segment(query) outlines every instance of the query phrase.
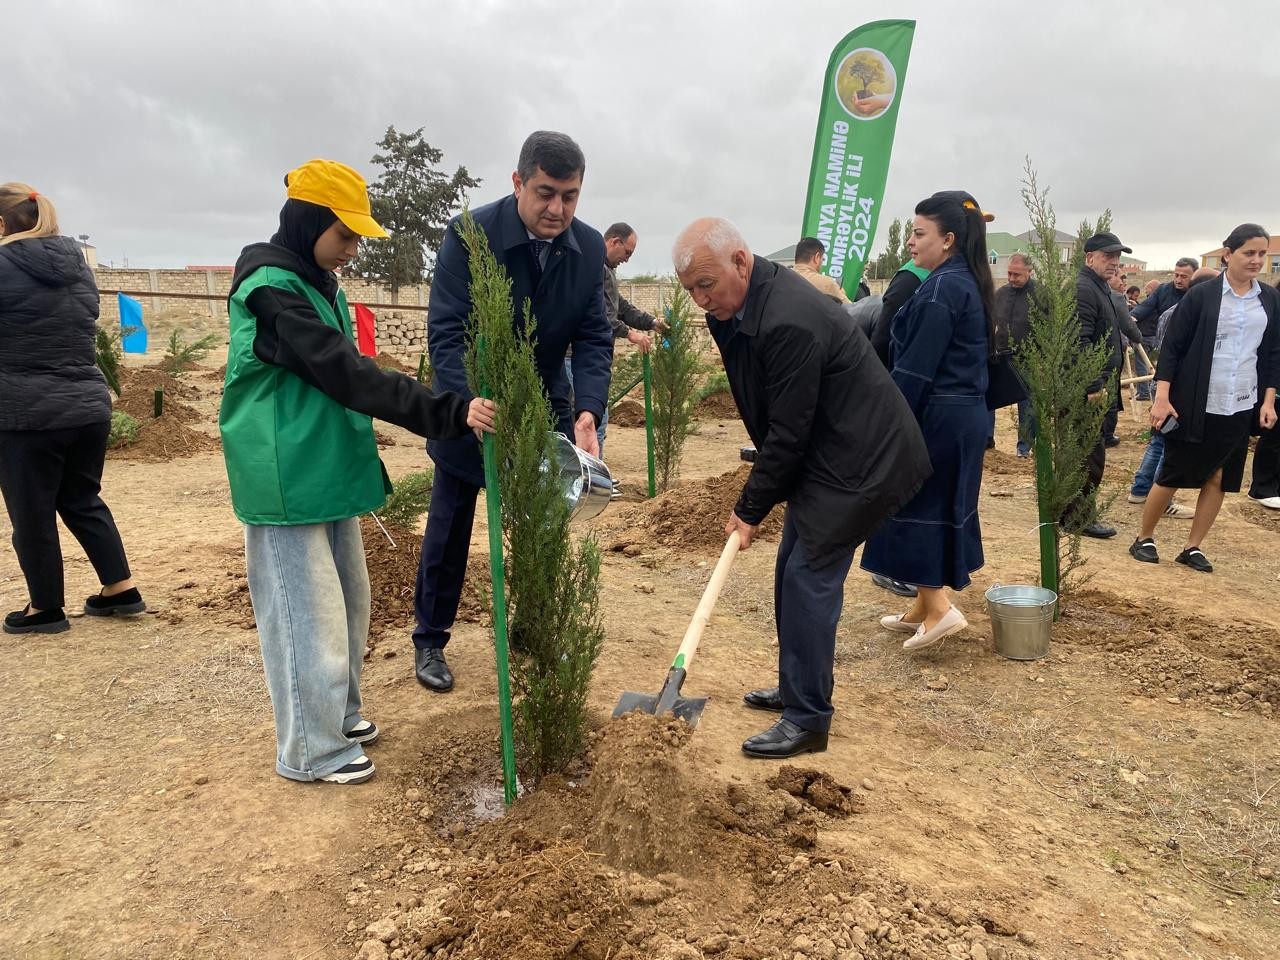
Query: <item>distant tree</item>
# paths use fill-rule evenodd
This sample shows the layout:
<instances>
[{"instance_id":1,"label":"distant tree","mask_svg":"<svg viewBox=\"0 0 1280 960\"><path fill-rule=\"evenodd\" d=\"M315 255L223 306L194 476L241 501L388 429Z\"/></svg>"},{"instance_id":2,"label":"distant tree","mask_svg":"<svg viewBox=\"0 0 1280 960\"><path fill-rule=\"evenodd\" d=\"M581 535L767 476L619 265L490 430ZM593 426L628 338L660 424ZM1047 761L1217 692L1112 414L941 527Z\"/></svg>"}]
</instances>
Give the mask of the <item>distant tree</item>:
<instances>
[{"instance_id":1,"label":"distant tree","mask_svg":"<svg viewBox=\"0 0 1280 960\"><path fill-rule=\"evenodd\" d=\"M909 216L903 220L894 219L889 225L885 249L869 264L868 279L890 279L910 257L908 244L911 234L913 218Z\"/></svg>"},{"instance_id":2,"label":"distant tree","mask_svg":"<svg viewBox=\"0 0 1280 960\"><path fill-rule=\"evenodd\" d=\"M380 176L369 188L373 216L391 235L388 239L367 241L354 268L357 274L381 279L396 293L401 287L427 279L450 217L465 202L468 190L481 184L460 165L451 177L437 168L444 154L425 141L423 127L409 133L400 133L391 125L377 145L380 151L370 161L382 169Z\"/></svg>"},{"instance_id":3,"label":"distant tree","mask_svg":"<svg viewBox=\"0 0 1280 960\"><path fill-rule=\"evenodd\" d=\"M866 92L871 84L885 81L886 77L883 65L878 58L865 54L860 54L852 59L847 70L848 74L862 82L862 92Z\"/></svg>"}]
</instances>

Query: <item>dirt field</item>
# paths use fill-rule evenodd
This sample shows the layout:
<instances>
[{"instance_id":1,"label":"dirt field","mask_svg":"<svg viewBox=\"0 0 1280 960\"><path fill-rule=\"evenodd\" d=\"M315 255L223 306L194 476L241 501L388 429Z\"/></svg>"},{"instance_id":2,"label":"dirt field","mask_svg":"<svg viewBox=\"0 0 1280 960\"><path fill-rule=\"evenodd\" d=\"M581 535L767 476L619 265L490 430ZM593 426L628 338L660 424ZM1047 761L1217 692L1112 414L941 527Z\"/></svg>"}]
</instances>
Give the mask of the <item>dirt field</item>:
<instances>
[{"instance_id":1,"label":"dirt field","mask_svg":"<svg viewBox=\"0 0 1280 960\"><path fill-rule=\"evenodd\" d=\"M1086 547L1092 579L1058 627L1050 657L1028 664L995 657L980 592L994 582L1029 582L1038 571L1031 469L1012 455L1014 429L1003 415L980 503L988 563L959 601L973 628L935 650L907 656L875 620L904 606L854 568L837 649L836 719L829 751L786 766L746 760L738 744L772 719L740 705L743 691L775 682L771 597L774 538L758 542L737 561L685 690L712 698L696 732L641 719L605 723L621 691L656 689L718 553L722 527L745 434L731 414L704 418L685 452L682 486L654 502L619 502L599 519L608 639L591 694L601 725L579 766L530 793L502 817L492 648L478 606L449 646L458 681L453 694L431 695L414 681L408 623L413 541L379 549L379 583L406 577L381 614L363 685L369 714L385 733L370 750L379 774L364 787L293 784L274 775L272 722L244 582L242 531L231 512L214 426L219 385L212 366L185 376L191 428L210 436L210 446L168 459L109 459L104 487L152 614L130 621L76 619L63 635L0 638L6 665L0 699L6 734L0 744L0 958L104 958L594 958L912 958L1126 958L1274 959L1280 939L1280 612L1275 607L1279 521L1240 496L1231 496L1206 548L1218 571L1207 577L1170 563L1186 523L1161 525L1162 565L1135 564L1126 553L1139 510L1118 500L1111 514L1122 534ZM644 481L643 429L610 425L608 457L634 498ZM420 440L380 423L392 477L425 466ZM1142 450L1127 413L1106 474L1118 493ZM97 589L91 567L64 531L69 605ZM13 553L0 550L0 600L9 611L27 600ZM483 558L483 511L479 511L474 554Z\"/></svg>"}]
</instances>

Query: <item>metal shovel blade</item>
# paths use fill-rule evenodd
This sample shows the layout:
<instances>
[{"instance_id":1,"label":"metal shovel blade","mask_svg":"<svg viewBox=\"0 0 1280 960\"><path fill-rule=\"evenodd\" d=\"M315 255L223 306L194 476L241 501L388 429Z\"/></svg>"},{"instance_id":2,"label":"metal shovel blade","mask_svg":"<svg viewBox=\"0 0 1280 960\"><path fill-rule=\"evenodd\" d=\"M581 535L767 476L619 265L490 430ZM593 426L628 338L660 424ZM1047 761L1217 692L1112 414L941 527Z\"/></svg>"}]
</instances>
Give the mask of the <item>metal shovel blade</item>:
<instances>
[{"instance_id":1,"label":"metal shovel blade","mask_svg":"<svg viewBox=\"0 0 1280 960\"><path fill-rule=\"evenodd\" d=\"M653 715L658 715L659 694L645 694L633 692L624 692L614 710L611 717L618 718L627 713L636 711ZM695 698L676 697L670 708L672 715L687 722L691 728L696 726L708 701L707 697Z\"/></svg>"}]
</instances>

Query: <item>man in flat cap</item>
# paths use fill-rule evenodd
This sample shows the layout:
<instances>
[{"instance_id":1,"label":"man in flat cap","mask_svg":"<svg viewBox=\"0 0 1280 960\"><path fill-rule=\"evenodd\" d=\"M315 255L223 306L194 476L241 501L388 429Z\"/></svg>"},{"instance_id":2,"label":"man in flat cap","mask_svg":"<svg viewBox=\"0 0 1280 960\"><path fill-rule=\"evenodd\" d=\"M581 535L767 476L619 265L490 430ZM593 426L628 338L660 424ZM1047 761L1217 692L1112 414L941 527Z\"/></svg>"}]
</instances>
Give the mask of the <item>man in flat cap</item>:
<instances>
[{"instance_id":1,"label":"man in flat cap","mask_svg":"<svg viewBox=\"0 0 1280 960\"><path fill-rule=\"evenodd\" d=\"M1076 303L1082 349L1087 350L1105 343L1108 349L1107 363L1098 377L1088 388L1088 398L1092 403L1110 404L1118 389L1118 374L1123 362L1122 326L1128 319L1127 310L1112 297L1108 282L1118 270L1121 253L1132 253L1113 233L1103 232L1091 236L1085 243L1085 261L1076 282ZM1085 508L1103 477L1105 466L1105 439L1101 430L1096 443L1086 461L1086 482L1077 500L1068 507L1061 520L1064 527L1091 537L1102 539L1114 537L1116 529L1097 520L1081 525L1088 513Z\"/></svg>"}]
</instances>

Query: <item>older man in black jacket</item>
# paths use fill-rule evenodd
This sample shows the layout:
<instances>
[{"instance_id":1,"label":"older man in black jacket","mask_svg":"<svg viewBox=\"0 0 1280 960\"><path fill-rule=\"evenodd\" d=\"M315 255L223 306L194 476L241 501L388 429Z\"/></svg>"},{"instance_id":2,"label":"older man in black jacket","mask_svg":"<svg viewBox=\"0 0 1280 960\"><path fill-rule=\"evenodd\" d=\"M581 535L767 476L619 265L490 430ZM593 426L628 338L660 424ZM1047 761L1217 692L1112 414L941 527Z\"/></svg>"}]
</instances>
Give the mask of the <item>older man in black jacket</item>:
<instances>
[{"instance_id":1,"label":"older man in black jacket","mask_svg":"<svg viewBox=\"0 0 1280 960\"><path fill-rule=\"evenodd\" d=\"M778 758L826 748L831 718L835 632L843 604L843 586L856 548L880 522L910 500L930 473L928 454L915 419L866 339L850 325L840 307L794 273L753 255L739 232L728 221L710 218L695 221L677 238L672 257L681 283L707 313L708 327L720 351L734 399L757 452L750 475L726 526L726 534L738 533L743 550L749 547L759 525L776 505L788 504L775 570L775 612L779 643L779 688L751 691L744 699L749 707L783 712L772 728L745 741L743 751L752 757Z\"/></svg>"},{"instance_id":2,"label":"older man in black jacket","mask_svg":"<svg viewBox=\"0 0 1280 960\"><path fill-rule=\"evenodd\" d=\"M1081 268L1076 285L1076 302L1082 349L1090 349L1105 343L1108 347L1107 363L1097 379L1087 388L1090 402L1111 403L1112 391L1118 389L1118 373L1123 361L1122 327L1129 319L1123 306L1112 297L1108 282L1118 268L1120 253L1132 253L1112 232L1094 234L1085 242L1085 265ZM1086 483L1076 501L1068 507L1061 519L1064 526L1078 528L1086 536L1103 539L1115 536L1115 528L1095 521L1079 526L1079 518L1103 477L1105 466L1105 443L1101 430L1096 443L1086 462Z\"/></svg>"}]
</instances>

